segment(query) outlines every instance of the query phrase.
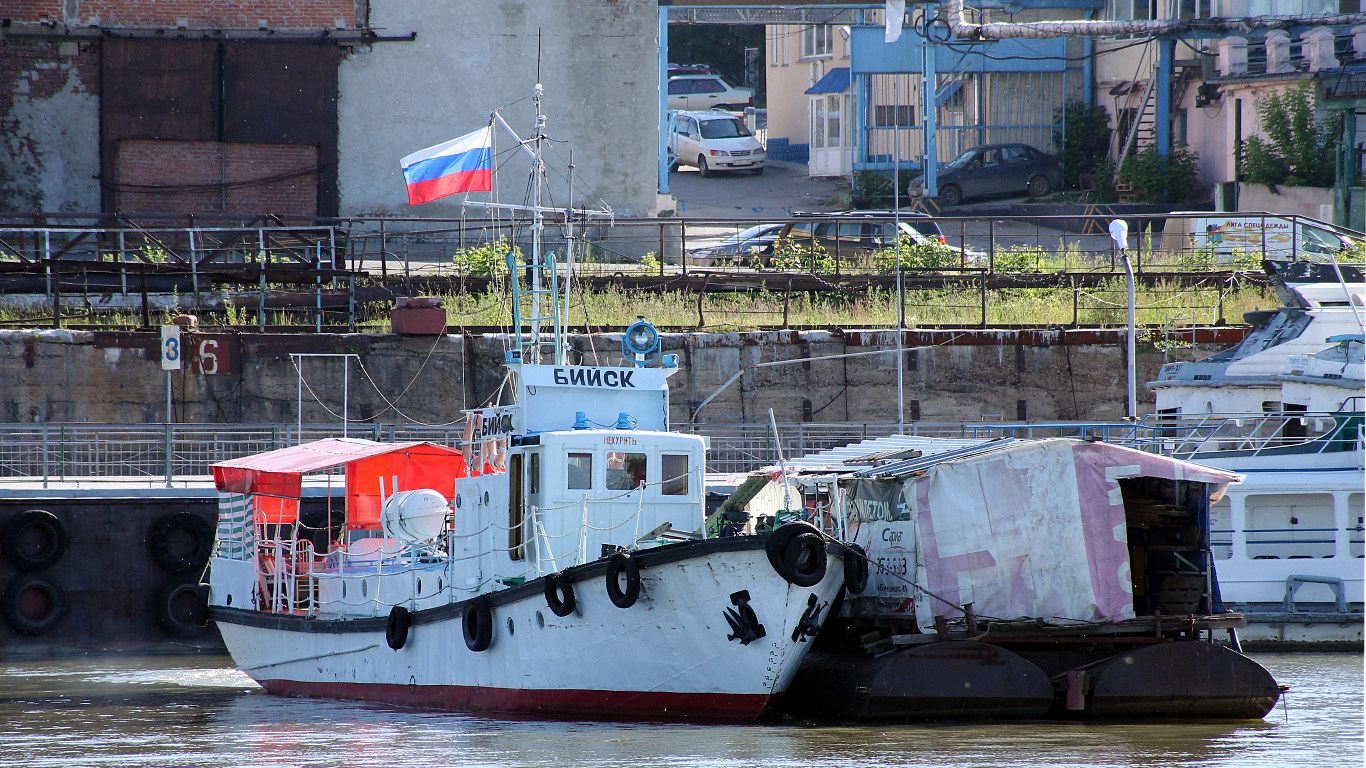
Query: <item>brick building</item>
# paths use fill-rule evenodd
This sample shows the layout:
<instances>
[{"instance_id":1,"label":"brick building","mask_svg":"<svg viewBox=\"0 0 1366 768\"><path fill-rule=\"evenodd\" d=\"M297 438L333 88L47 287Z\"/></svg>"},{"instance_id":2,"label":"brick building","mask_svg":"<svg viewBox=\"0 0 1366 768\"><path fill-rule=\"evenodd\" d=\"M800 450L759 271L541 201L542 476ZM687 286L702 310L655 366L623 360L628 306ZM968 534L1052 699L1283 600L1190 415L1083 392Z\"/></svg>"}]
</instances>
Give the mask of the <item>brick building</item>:
<instances>
[{"instance_id":1,"label":"brick building","mask_svg":"<svg viewBox=\"0 0 1366 768\"><path fill-rule=\"evenodd\" d=\"M656 209L654 167L657 126L657 36L659 7L656 0L576 0L572 2L415 0L0 0L0 212L118 212L270 214L317 216L372 214L459 216L458 200L407 207L398 161L405 154L476 129L500 106L517 104L539 81L545 83L553 137L574 146L578 177L623 215L652 215ZM522 126L527 115L507 113L509 121Z\"/></svg>"},{"instance_id":2,"label":"brick building","mask_svg":"<svg viewBox=\"0 0 1366 768\"><path fill-rule=\"evenodd\" d=\"M2 0L0 8L0 168L0 209L28 210L335 215L337 211L337 66L349 46L373 38L366 28L366 3L353 0L258 0L251 2L139 2L135 0Z\"/></svg>"}]
</instances>

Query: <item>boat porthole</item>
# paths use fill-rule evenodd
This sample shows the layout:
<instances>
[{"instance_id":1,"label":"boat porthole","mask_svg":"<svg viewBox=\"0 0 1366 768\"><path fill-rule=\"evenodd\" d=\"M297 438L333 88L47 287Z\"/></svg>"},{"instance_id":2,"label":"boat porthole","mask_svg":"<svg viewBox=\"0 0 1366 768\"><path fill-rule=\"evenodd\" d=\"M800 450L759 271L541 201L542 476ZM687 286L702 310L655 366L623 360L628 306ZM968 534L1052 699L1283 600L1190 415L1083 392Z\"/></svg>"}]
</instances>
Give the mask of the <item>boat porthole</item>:
<instances>
[{"instance_id":1,"label":"boat porthole","mask_svg":"<svg viewBox=\"0 0 1366 768\"><path fill-rule=\"evenodd\" d=\"M368 597L368 580L362 580L361 585L362 597Z\"/></svg>"},{"instance_id":2,"label":"boat porthole","mask_svg":"<svg viewBox=\"0 0 1366 768\"><path fill-rule=\"evenodd\" d=\"M507 621L507 629L510 636L514 634L515 629L513 620L510 616Z\"/></svg>"},{"instance_id":3,"label":"boat porthole","mask_svg":"<svg viewBox=\"0 0 1366 768\"><path fill-rule=\"evenodd\" d=\"M422 582L420 578L416 582L416 591L419 596L422 592Z\"/></svg>"},{"instance_id":4,"label":"boat porthole","mask_svg":"<svg viewBox=\"0 0 1366 768\"><path fill-rule=\"evenodd\" d=\"M232 604L232 594L230 593L226 596L225 605L230 607Z\"/></svg>"},{"instance_id":5,"label":"boat porthole","mask_svg":"<svg viewBox=\"0 0 1366 768\"><path fill-rule=\"evenodd\" d=\"M437 591L439 592L443 590L444 588L443 581L442 579L438 579Z\"/></svg>"},{"instance_id":6,"label":"boat porthole","mask_svg":"<svg viewBox=\"0 0 1366 768\"><path fill-rule=\"evenodd\" d=\"M455 507L458 509L462 507L463 498L463 494L456 494L455 499Z\"/></svg>"},{"instance_id":7,"label":"boat porthole","mask_svg":"<svg viewBox=\"0 0 1366 768\"><path fill-rule=\"evenodd\" d=\"M536 611L536 621L539 628L544 628L545 624L544 617L541 611Z\"/></svg>"},{"instance_id":8,"label":"boat porthole","mask_svg":"<svg viewBox=\"0 0 1366 768\"><path fill-rule=\"evenodd\" d=\"M488 491L485 491L483 495L483 501L484 505L488 505L490 502L490 497Z\"/></svg>"},{"instance_id":9,"label":"boat porthole","mask_svg":"<svg viewBox=\"0 0 1366 768\"><path fill-rule=\"evenodd\" d=\"M343 581L341 587L341 597L345 599L347 592L347 585L345 581Z\"/></svg>"}]
</instances>

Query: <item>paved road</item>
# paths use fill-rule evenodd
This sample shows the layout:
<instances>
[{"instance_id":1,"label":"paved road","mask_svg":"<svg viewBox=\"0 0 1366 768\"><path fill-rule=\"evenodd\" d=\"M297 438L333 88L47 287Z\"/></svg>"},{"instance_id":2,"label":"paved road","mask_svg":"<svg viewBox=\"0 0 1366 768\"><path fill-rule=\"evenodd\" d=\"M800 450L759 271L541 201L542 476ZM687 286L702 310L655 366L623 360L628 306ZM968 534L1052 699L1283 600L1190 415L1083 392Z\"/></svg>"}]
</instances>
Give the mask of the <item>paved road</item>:
<instances>
[{"instance_id":1,"label":"paved road","mask_svg":"<svg viewBox=\"0 0 1366 768\"><path fill-rule=\"evenodd\" d=\"M804 164L769 161L763 176L753 176L747 172L723 173L703 179L694 168L686 167L670 174L670 191L676 202L675 212L678 217L688 219L734 219L746 222L788 218L794 211L833 211L847 208L849 181L841 178L810 178ZM950 244L984 252L989 249L990 234L995 236L996 248L1032 247L1054 252L1070 251L1081 263L1109 259L1109 237L1102 233L1081 236L1017 221L991 223L989 216L974 216L972 205L946 211L943 215L970 218L966 221L944 221L941 226ZM737 222L736 226L688 226L689 247L716 240L747 225ZM1010 200L990 200L998 204Z\"/></svg>"},{"instance_id":2,"label":"paved road","mask_svg":"<svg viewBox=\"0 0 1366 768\"><path fill-rule=\"evenodd\" d=\"M762 176L754 176L746 172L720 173L704 179L690 166L669 174L670 191L677 203L675 214L682 218L717 219L780 219L789 217L794 211L823 211L838 210L842 207L841 198L847 199L849 181L839 178L809 178L805 165L770 161Z\"/></svg>"}]
</instances>

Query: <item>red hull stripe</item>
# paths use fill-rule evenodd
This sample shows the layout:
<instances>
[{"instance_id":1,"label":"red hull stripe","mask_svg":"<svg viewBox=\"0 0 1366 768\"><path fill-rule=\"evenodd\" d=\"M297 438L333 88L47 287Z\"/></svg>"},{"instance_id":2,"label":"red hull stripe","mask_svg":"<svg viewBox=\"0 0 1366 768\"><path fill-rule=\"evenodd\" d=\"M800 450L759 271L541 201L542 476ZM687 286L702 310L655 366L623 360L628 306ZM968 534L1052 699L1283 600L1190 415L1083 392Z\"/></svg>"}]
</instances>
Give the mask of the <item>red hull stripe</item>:
<instances>
[{"instance_id":1,"label":"red hull stripe","mask_svg":"<svg viewBox=\"0 0 1366 768\"><path fill-rule=\"evenodd\" d=\"M465 712L556 718L607 720L625 719L658 721L694 720L737 722L754 720L764 713L770 700L770 695L580 690L527 690L445 685L410 686L406 685L308 682L273 679L259 681L270 693L287 696L359 700Z\"/></svg>"},{"instance_id":2,"label":"red hull stripe","mask_svg":"<svg viewBox=\"0 0 1366 768\"><path fill-rule=\"evenodd\" d=\"M406 184L410 203L414 205L432 201L449 195L467 192L491 191L491 168L482 168L470 171L462 171L438 178Z\"/></svg>"}]
</instances>

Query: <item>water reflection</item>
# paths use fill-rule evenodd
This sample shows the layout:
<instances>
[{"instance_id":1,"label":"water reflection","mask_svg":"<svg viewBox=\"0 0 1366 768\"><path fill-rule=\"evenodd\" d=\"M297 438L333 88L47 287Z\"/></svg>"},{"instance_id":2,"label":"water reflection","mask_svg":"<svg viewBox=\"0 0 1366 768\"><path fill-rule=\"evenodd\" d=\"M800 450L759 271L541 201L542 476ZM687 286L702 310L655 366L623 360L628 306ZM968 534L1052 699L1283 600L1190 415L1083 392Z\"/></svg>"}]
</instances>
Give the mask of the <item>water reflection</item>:
<instances>
[{"instance_id":1,"label":"water reflection","mask_svg":"<svg viewBox=\"0 0 1366 768\"><path fill-rule=\"evenodd\" d=\"M88 765L155 766L516 766L567 768L642 766L728 767L733 766L808 767L918 766L940 768L991 766L1206 766L1335 768L1360 757L1362 740L1362 656L1345 654L1262 655L1256 659L1292 688L1286 702L1263 721L1065 722L905 723L843 725L791 722L759 726L647 725L500 720L348 702L278 698L265 694L221 658L163 659L103 658L93 660L11 663L0 667L0 768Z\"/></svg>"}]
</instances>

